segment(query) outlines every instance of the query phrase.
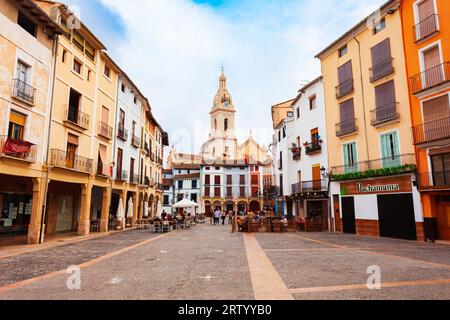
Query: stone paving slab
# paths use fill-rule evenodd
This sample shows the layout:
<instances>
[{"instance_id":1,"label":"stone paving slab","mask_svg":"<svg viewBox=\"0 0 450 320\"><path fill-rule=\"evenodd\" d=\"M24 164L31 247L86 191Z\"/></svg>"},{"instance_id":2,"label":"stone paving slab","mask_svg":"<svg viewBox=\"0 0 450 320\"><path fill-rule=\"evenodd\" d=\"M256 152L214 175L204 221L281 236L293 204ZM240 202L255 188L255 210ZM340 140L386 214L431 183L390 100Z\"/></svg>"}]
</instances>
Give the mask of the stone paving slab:
<instances>
[{"instance_id":1,"label":"stone paving slab","mask_svg":"<svg viewBox=\"0 0 450 320\"><path fill-rule=\"evenodd\" d=\"M299 294L293 294L296 300L377 300L450 300L450 285L423 285L410 287L410 286L390 288L383 288L379 290L359 289L361 290L350 290L327 292L322 292Z\"/></svg>"},{"instance_id":2,"label":"stone paving slab","mask_svg":"<svg viewBox=\"0 0 450 320\"><path fill-rule=\"evenodd\" d=\"M2 259L0 261L0 286L6 285L21 281L52 272L66 269L72 265L77 265L115 251L151 238L157 236L148 230L133 230L84 241L64 245L48 249Z\"/></svg>"},{"instance_id":3,"label":"stone paving slab","mask_svg":"<svg viewBox=\"0 0 450 320\"><path fill-rule=\"evenodd\" d=\"M2 293L0 299L77 299L86 300L109 299L154 299L158 300L173 299L215 300L228 299L232 300L253 299L253 294L248 265L243 243L242 234L230 234L230 227L201 225L189 230L183 230L145 245L82 270L82 290L72 291L66 288L66 275L61 275Z\"/></svg>"}]
</instances>

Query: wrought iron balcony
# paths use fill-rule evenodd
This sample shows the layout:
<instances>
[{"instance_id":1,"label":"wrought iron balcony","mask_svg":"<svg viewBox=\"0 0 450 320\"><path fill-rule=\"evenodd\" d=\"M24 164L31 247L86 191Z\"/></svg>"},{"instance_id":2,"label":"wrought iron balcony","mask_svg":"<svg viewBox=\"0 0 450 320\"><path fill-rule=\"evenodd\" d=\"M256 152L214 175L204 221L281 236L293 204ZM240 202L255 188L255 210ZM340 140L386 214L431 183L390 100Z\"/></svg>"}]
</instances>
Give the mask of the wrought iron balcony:
<instances>
[{"instance_id":1,"label":"wrought iron balcony","mask_svg":"<svg viewBox=\"0 0 450 320\"><path fill-rule=\"evenodd\" d=\"M80 111L78 107L70 106L67 107L66 112L65 122L68 123L75 125L75 126L84 130L88 130L89 128L90 116L87 114Z\"/></svg>"},{"instance_id":2,"label":"wrought iron balcony","mask_svg":"<svg viewBox=\"0 0 450 320\"><path fill-rule=\"evenodd\" d=\"M98 135L103 137L109 140L111 140L113 135L113 128L108 125L109 124L100 121L99 123L98 130Z\"/></svg>"},{"instance_id":3,"label":"wrought iron balcony","mask_svg":"<svg viewBox=\"0 0 450 320\"><path fill-rule=\"evenodd\" d=\"M357 123L357 119L355 118L350 118L352 119L345 120L337 124L336 125L336 136L339 137L349 134L350 134L354 133L358 131Z\"/></svg>"},{"instance_id":4,"label":"wrought iron balcony","mask_svg":"<svg viewBox=\"0 0 450 320\"><path fill-rule=\"evenodd\" d=\"M397 108L398 104L399 103L395 102L384 106L377 107L373 110L371 110L371 123L374 127L375 126L391 121L396 120L400 118L400 115Z\"/></svg>"},{"instance_id":5,"label":"wrought iron balcony","mask_svg":"<svg viewBox=\"0 0 450 320\"><path fill-rule=\"evenodd\" d=\"M413 94L417 94L425 90L427 90L447 82L450 81L450 62L447 61L418 74L410 78L410 81Z\"/></svg>"},{"instance_id":6,"label":"wrought iron balcony","mask_svg":"<svg viewBox=\"0 0 450 320\"><path fill-rule=\"evenodd\" d=\"M136 147L134 148L139 148L141 145L141 139L135 135L133 133L132 137L132 141L131 142L132 146Z\"/></svg>"},{"instance_id":7,"label":"wrought iron balcony","mask_svg":"<svg viewBox=\"0 0 450 320\"><path fill-rule=\"evenodd\" d=\"M386 158L379 159L355 163L342 166L331 167L332 176L345 175L351 173L365 172L372 171L375 175L377 170L388 169L395 168L403 166L410 165L414 166L416 162L415 154L406 154L402 155L398 155ZM406 168L404 170L409 170L411 169Z\"/></svg>"},{"instance_id":8,"label":"wrought iron balcony","mask_svg":"<svg viewBox=\"0 0 450 320\"><path fill-rule=\"evenodd\" d=\"M383 61L375 65L371 68L370 69L371 74L370 79L371 83L384 77L389 75L394 72L393 63L393 58L389 58L389 59Z\"/></svg>"},{"instance_id":9,"label":"wrought iron balcony","mask_svg":"<svg viewBox=\"0 0 450 320\"><path fill-rule=\"evenodd\" d=\"M131 185L132 184L137 184L135 185L139 184L139 175L137 174L131 174L130 177L129 181Z\"/></svg>"},{"instance_id":10,"label":"wrought iron balcony","mask_svg":"<svg viewBox=\"0 0 450 320\"><path fill-rule=\"evenodd\" d=\"M116 180L119 181L126 182L128 179L128 172L124 170L117 170L116 175Z\"/></svg>"},{"instance_id":11,"label":"wrought iron balcony","mask_svg":"<svg viewBox=\"0 0 450 320\"><path fill-rule=\"evenodd\" d=\"M33 105L35 101L35 99L36 89L19 79L14 79L13 82L13 97L14 97L27 103Z\"/></svg>"},{"instance_id":12,"label":"wrought iron balcony","mask_svg":"<svg viewBox=\"0 0 450 320\"><path fill-rule=\"evenodd\" d=\"M354 89L354 80L352 79L345 81L336 86L336 98L339 99L352 93L353 93Z\"/></svg>"},{"instance_id":13,"label":"wrought iron balcony","mask_svg":"<svg viewBox=\"0 0 450 320\"><path fill-rule=\"evenodd\" d=\"M51 152L51 165L55 167L77 171L90 174L92 172L92 168L93 160L70 153L62 150L52 149Z\"/></svg>"},{"instance_id":14,"label":"wrought iron balcony","mask_svg":"<svg viewBox=\"0 0 450 320\"><path fill-rule=\"evenodd\" d=\"M0 136L0 157L3 157L15 159L26 162L32 163L36 162L37 153L38 149L37 146L27 141L20 140L16 139L12 139L7 136Z\"/></svg>"},{"instance_id":15,"label":"wrought iron balcony","mask_svg":"<svg viewBox=\"0 0 450 320\"><path fill-rule=\"evenodd\" d=\"M445 118L423 124L416 126L412 128L413 134L414 144L417 145L436 141L450 138L450 118Z\"/></svg>"},{"instance_id":16,"label":"wrought iron balcony","mask_svg":"<svg viewBox=\"0 0 450 320\"><path fill-rule=\"evenodd\" d=\"M420 190L435 190L450 189L450 171L441 171L437 172L418 173L417 175L418 185Z\"/></svg>"},{"instance_id":17,"label":"wrought iron balcony","mask_svg":"<svg viewBox=\"0 0 450 320\"><path fill-rule=\"evenodd\" d=\"M328 181L323 179L322 180L304 181L302 183L302 192L316 192L327 191L328 189Z\"/></svg>"},{"instance_id":18,"label":"wrought iron balcony","mask_svg":"<svg viewBox=\"0 0 450 320\"><path fill-rule=\"evenodd\" d=\"M415 42L417 42L426 38L438 32L439 31L438 22L438 14L434 14L421 21L413 27L413 31Z\"/></svg>"},{"instance_id":19,"label":"wrought iron balcony","mask_svg":"<svg viewBox=\"0 0 450 320\"><path fill-rule=\"evenodd\" d=\"M110 176L109 167L109 166L100 161L98 161L97 166L97 170L96 174L99 176L108 177Z\"/></svg>"},{"instance_id":20,"label":"wrought iron balcony","mask_svg":"<svg viewBox=\"0 0 450 320\"><path fill-rule=\"evenodd\" d=\"M318 141L317 142L309 143L305 145L305 151L306 155L309 155L321 152L322 150L322 142Z\"/></svg>"},{"instance_id":21,"label":"wrought iron balcony","mask_svg":"<svg viewBox=\"0 0 450 320\"><path fill-rule=\"evenodd\" d=\"M129 130L125 129L124 125L123 125L119 123L117 129L117 137L122 140L125 141L128 139L128 131Z\"/></svg>"}]
</instances>

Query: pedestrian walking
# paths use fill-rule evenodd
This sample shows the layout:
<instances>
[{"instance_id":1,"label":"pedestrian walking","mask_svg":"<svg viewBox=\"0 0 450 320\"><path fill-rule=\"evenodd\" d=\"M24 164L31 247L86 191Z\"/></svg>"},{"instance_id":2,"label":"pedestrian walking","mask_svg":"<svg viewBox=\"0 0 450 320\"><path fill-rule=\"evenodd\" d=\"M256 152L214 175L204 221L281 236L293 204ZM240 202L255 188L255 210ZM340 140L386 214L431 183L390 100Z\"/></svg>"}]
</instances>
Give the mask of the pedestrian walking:
<instances>
[{"instance_id":1,"label":"pedestrian walking","mask_svg":"<svg viewBox=\"0 0 450 320\"><path fill-rule=\"evenodd\" d=\"M233 222L233 219L234 213L231 209L229 212L228 210L228 223L230 226Z\"/></svg>"},{"instance_id":2,"label":"pedestrian walking","mask_svg":"<svg viewBox=\"0 0 450 320\"><path fill-rule=\"evenodd\" d=\"M222 225L225 225L225 221L227 216L227 214L225 210L221 213Z\"/></svg>"},{"instance_id":3,"label":"pedestrian walking","mask_svg":"<svg viewBox=\"0 0 450 320\"><path fill-rule=\"evenodd\" d=\"M214 225L219 225L220 223L221 211L218 207L214 213Z\"/></svg>"}]
</instances>

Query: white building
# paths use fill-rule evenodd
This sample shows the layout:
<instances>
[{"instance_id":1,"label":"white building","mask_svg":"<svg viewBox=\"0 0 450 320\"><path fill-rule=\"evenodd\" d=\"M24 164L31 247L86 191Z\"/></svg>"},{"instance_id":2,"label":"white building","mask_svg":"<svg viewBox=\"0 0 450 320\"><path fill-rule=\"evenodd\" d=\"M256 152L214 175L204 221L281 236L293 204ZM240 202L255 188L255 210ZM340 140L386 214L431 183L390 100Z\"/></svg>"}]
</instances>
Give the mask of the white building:
<instances>
[{"instance_id":1,"label":"white building","mask_svg":"<svg viewBox=\"0 0 450 320\"><path fill-rule=\"evenodd\" d=\"M163 183L164 187L163 200L163 210L167 213L172 213L172 207L175 202L174 191L173 174L171 169L164 169L163 172Z\"/></svg>"},{"instance_id":2,"label":"white building","mask_svg":"<svg viewBox=\"0 0 450 320\"><path fill-rule=\"evenodd\" d=\"M319 77L301 88L297 97L291 104L291 109L287 109L286 117L275 127L273 149L275 156L274 166L275 182L279 188L278 213L290 216L300 216L305 218L309 221L311 226L328 228L329 199L328 194L329 185L328 180L323 177L323 173L328 172L327 137L323 88L323 79Z\"/></svg>"}]
</instances>

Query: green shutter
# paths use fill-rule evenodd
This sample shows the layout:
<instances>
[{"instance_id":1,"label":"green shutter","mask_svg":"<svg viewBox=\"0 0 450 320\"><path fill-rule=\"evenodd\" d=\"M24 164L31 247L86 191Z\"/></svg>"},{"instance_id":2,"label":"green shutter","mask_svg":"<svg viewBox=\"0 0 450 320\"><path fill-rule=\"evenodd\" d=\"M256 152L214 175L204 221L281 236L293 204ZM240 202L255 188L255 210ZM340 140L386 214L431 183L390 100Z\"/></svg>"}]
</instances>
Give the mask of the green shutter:
<instances>
[{"instance_id":1,"label":"green shutter","mask_svg":"<svg viewBox=\"0 0 450 320\"><path fill-rule=\"evenodd\" d=\"M383 163L383 168L388 168L397 167L401 165L399 155L399 143L398 134L396 131L381 136L381 144ZM391 137L393 144L393 148L391 148Z\"/></svg>"},{"instance_id":2,"label":"green shutter","mask_svg":"<svg viewBox=\"0 0 450 320\"><path fill-rule=\"evenodd\" d=\"M344 157L345 173L350 173L357 172L358 170L357 164L356 164L358 161L356 149L356 143L352 143L344 145ZM354 163L351 163L350 160L351 158L354 159Z\"/></svg>"}]
</instances>

